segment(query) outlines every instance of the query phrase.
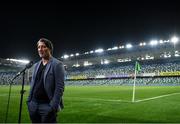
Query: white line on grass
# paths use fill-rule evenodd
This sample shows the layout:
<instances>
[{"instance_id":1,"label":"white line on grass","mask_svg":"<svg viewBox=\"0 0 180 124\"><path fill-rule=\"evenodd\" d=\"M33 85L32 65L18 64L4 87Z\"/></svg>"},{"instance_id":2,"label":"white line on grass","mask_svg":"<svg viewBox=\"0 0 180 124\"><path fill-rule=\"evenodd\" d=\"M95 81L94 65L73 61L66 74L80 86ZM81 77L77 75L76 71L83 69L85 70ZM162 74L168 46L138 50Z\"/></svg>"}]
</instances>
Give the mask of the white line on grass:
<instances>
[{"instance_id":1,"label":"white line on grass","mask_svg":"<svg viewBox=\"0 0 180 124\"><path fill-rule=\"evenodd\" d=\"M137 100L134 102L141 102L151 100L160 98L174 95L180 94L180 93L170 93L172 94L168 94L155 97L147 98L148 99Z\"/></svg>"},{"instance_id":2,"label":"white line on grass","mask_svg":"<svg viewBox=\"0 0 180 124\"><path fill-rule=\"evenodd\" d=\"M105 99L93 98L89 98L75 97L65 97L68 98L74 98L80 100L89 100L98 101L102 101L115 102L130 102L132 101L124 100L119 100L121 99L117 100L109 99Z\"/></svg>"},{"instance_id":3,"label":"white line on grass","mask_svg":"<svg viewBox=\"0 0 180 124\"><path fill-rule=\"evenodd\" d=\"M87 100L100 101L116 102L128 102L131 103L129 102L133 103L131 102L133 101L123 100L118 99L120 100L106 99L93 98L89 98L75 97L65 97L67 98L71 98L72 100L72 98L80 100ZM168 94L155 97L148 98L140 100L137 100L135 101L136 103L146 101L160 98L174 95L180 94L180 93L170 93L172 94Z\"/></svg>"}]
</instances>

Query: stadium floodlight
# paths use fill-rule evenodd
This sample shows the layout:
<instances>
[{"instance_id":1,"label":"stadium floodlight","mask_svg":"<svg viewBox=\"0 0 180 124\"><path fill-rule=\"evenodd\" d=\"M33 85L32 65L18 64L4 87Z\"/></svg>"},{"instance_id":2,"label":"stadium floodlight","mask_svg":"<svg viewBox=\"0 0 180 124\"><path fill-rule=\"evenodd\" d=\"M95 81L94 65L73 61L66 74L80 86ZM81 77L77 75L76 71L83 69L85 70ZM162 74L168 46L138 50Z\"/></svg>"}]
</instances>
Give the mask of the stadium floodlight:
<instances>
[{"instance_id":1,"label":"stadium floodlight","mask_svg":"<svg viewBox=\"0 0 180 124\"><path fill-rule=\"evenodd\" d=\"M158 42L157 40L151 40L150 43L150 45L155 46L159 43Z\"/></svg>"},{"instance_id":2,"label":"stadium floodlight","mask_svg":"<svg viewBox=\"0 0 180 124\"><path fill-rule=\"evenodd\" d=\"M150 60L154 59L154 56L146 55L145 58L146 60Z\"/></svg>"},{"instance_id":3,"label":"stadium floodlight","mask_svg":"<svg viewBox=\"0 0 180 124\"><path fill-rule=\"evenodd\" d=\"M5 59L8 60L16 62L19 62L23 64L27 64L31 61L27 60L23 60L25 59L20 60L16 59L11 59L7 58L9 59Z\"/></svg>"},{"instance_id":4,"label":"stadium floodlight","mask_svg":"<svg viewBox=\"0 0 180 124\"><path fill-rule=\"evenodd\" d=\"M79 53L74 54L77 56L79 56Z\"/></svg>"},{"instance_id":5,"label":"stadium floodlight","mask_svg":"<svg viewBox=\"0 0 180 124\"><path fill-rule=\"evenodd\" d=\"M172 56L170 54L166 54L165 53L164 58L170 58Z\"/></svg>"},{"instance_id":6,"label":"stadium floodlight","mask_svg":"<svg viewBox=\"0 0 180 124\"><path fill-rule=\"evenodd\" d=\"M175 51L175 52L174 56L177 57L179 57L180 56L180 52L179 51Z\"/></svg>"},{"instance_id":7,"label":"stadium floodlight","mask_svg":"<svg viewBox=\"0 0 180 124\"><path fill-rule=\"evenodd\" d=\"M138 45L143 46L147 45L146 44L145 42L142 42Z\"/></svg>"},{"instance_id":8,"label":"stadium floodlight","mask_svg":"<svg viewBox=\"0 0 180 124\"><path fill-rule=\"evenodd\" d=\"M81 66L77 63L78 64L75 64L71 67L77 67Z\"/></svg>"},{"instance_id":9,"label":"stadium floodlight","mask_svg":"<svg viewBox=\"0 0 180 124\"><path fill-rule=\"evenodd\" d=\"M125 57L124 62L128 62L131 61L131 58L126 58Z\"/></svg>"},{"instance_id":10,"label":"stadium floodlight","mask_svg":"<svg viewBox=\"0 0 180 124\"><path fill-rule=\"evenodd\" d=\"M91 53L91 54L95 52L93 50L89 52Z\"/></svg>"},{"instance_id":11,"label":"stadium floodlight","mask_svg":"<svg viewBox=\"0 0 180 124\"><path fill-rule=\"evenodd\" d=\"M75 55L73 54L69 55L72 57Z\"/></svg>"},{"instance_id":12,"label":"stadium floodlight","mask_svg":"<svg viewBox=\"0 0 180 124\"><path fill-rule=\"evenodd\" d=\"M104 60L104 64L109 64L109 60Z\"/></svg>"},{"instance_id":13,"label":"stadium floodlight","mask_svg":"<svg viewBox=\"0 0 180 124\"><path fill-rule=\"evenodd\" d=\"M121 49L125 48L124 47L124 45L118 47Z\"/></svg>"},{"instance_id":14,"label":"stadium floodlight","mask_svg":"<svg viewBox=\"0 0 180 124\"><path fill-rule=\"evenodd\" d=\"M175 54L175 57L179 57L180 55L179 54Z\"/></svg>"},{"instance_id":15,"label":"stadium floodlight","mask_svg":"<svg viewBox=\"0 0 180 124\"><path fill-rule=\"evenodd\" d=\"M107 51L113 50L112 49L112 48L108 48Z\"/></svg>"},{"instance_id":16,"label":"stadium floodlight","mask_svg":"<svg viewBox=\"0 0 180 124\"><path fill-rule=\"evenodd\" d=\"M174 35L171 39L171 42L175 44L179 41L179 38L175 36Z\"/></svg>"},{"instance_id":17,"label":"stadium floodlight","mask_svg":"<svg viewBox=\"0 0 180 124\"><path fill-rule=\"evenodd\" d=\"M84 66L88 66L93 64L87 61L84 61Z\"/></svg>"},{"instance_id":18,"label":"stadium floodlight","mask_svg":"<svg viewBox=\"0 0 180 124\"><path fill-rule=\"evenodd\" d=\"M117 59L117 62L123 62L123 59Z\"/></svg>"},{"instance_id":19,"label":"stadium floodlight","mask_svg":"<svg viewBox=\"0 0 180 124\"><path fill-rule=\"evenodd\" d=\"M69 58L69 55L64 55L64 59L65 59Z\"/></svg>"},{"instance_id":20,"label":"stadium floodlight","mask_svg":"<svg viewBox=\"0 0 180 124\"><path fill-rule=\"evenodd\" d=\"M159 43L162 44L164 43L163 40L159 40Z\"/></svg>"},{"instance_id":21,"label":"stadium floodlight","mask_svg":"<svg viewBox=\"0 0 180 124\"><path fill-rule=\"evenodd\" d=\"M117 50L119 48L116 46L111 49L113 50Z\"/></svg>"},{"instance_id":22,"label":"stadium floodlight","mask_svg":"<svg viewBox=\"0 0 180 124\"><path fill-rule=\"evenodd\" d=\"M89 54L89 52L85 52L84 54Z\"/></svg>"},{"instance_id":23,"label":"stadium floodlight","mask_svg":"<svg viewBox=\"0 0 180 124\"><path fill-rule=\"evenodd\" d=\"M104 51L101 47L100 49L95 50L95 53L102 53Z\"/></svg>"},{"instance_id":24,"label":"stadium floodlight","mask_svg":"<svg viewBox=\"0 0 180 124\"><path fill-rule=\"evenodd\" d=\"M168 40L164 40L164 42L169 43L167 42L171 42Z\"/></svg>"},{"instance_id":25,"label":"stadium floodlight","mask_svg":"<svg viewBox=\"0 0 180 124\"><path fill-rule=\"evenodd\" d=\"M126 47L126 48L130 49L128 48L132 48L132 45L131 44L127 44Z\"/></svg>"}]
</instances>

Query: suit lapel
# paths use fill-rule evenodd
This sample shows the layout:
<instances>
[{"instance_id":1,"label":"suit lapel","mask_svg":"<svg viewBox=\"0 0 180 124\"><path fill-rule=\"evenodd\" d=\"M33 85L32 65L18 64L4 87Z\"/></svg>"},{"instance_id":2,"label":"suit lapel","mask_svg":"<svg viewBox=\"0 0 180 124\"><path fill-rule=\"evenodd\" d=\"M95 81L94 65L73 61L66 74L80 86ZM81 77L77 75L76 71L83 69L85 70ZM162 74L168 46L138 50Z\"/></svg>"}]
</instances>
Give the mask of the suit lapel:
<instances>
[{"instance_id":1,"label":"suit lapel","mask_svg":"<svg viewBox=\"0 0 180 124\"><path fill-rule=\"evenodd\" d=\"M45 69L43 81L44 83L44 87L45 85L45 80L48 72L51 66L52 58L51 58L48 63Z\"/></svg>"},{"instance_id":2,"label":"suit lapel","mask_svg":"<svg viewBox=\"0 0 180 124\"><path fill-rule=\"evenodd\" d=\"M40 60L37 64L37 67L34 69L36 69L34 75L36 76L33 78L36 78L37 74L37 72L41 63L41 62Z\"/></svg>"}]
</instances>

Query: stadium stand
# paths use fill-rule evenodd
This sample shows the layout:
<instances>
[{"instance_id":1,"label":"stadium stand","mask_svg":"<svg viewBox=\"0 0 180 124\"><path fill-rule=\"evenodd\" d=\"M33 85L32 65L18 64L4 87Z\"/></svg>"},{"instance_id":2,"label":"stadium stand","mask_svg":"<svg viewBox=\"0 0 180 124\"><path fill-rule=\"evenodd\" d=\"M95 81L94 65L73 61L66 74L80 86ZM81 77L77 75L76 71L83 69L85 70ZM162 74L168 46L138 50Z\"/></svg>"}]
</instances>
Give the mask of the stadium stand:
<instances>
[{"instance_id":1,"label":"stadium stand","mask_svg":"<svg viewBox=\"0 0 180 124\"><path fill-rule=\"evenodd\" d=\"M94 51L87 52L84 54L75 54L71 56L67 55L59 59L65 64L66 72L66 77L65 85L83 85L81 86L88 85L133 85L135 68L135 62L138 60L141 66L141 71L137 73L136 85L180 85L180 44L176 44L176 46L168 41L157 41L160 43L156 46L147 46L149 45L143 46L135 45L130 49L125 49L125 47L120 46L114 50L106 50L101 53L97 53ZM21 63L9 61L11 60L0 59L0 84L8 84L9 80L20 70L25 66L20 64ZM28 84L32 74L32 68L27 70L26 77L26 84ZM14 83L15 84L20 84L23 77L18 77Z\"/></svg>"},{"instance_id":2,"label":"stadium stand","mask_svg":"<svg viewBox=\"0 0 180 124\"><path fill-rule=\"evenodd\" d=\"M124 65L119 64L104 66L105 65L100 66L82 67L78 69L69 69L67 74L67 78L66 85L132 85L134 80L133 78L134 70L134 64L132 63L127 63ZM142 64L142 69L137 75L137 81L136 81L138 85L180 85L180 77L179 79L180 71L180 61L161 62L161 61L153 61L147 62L143 63Z\"/></svg>"},{"instance_id":3,"label":"stadium stand","mask_svg":"<svg viewBox=\"0 0 180 124\"><path fill-rule=\"evenodd\" d=\"M24 65L19 64L21 63L13 62L8 60L2 59L0 59L0 64L1 62L0 67L0 85L9 85L10 82L11 84L11 78L12 80L14 76L23 69ZM22 83L22 75L18 76L12 83L15 85L18 85ZM27 73L25 75L25 83L28 84L29 82L29 76L30 74L27 70Z\"/></svg>"}]
</instances>

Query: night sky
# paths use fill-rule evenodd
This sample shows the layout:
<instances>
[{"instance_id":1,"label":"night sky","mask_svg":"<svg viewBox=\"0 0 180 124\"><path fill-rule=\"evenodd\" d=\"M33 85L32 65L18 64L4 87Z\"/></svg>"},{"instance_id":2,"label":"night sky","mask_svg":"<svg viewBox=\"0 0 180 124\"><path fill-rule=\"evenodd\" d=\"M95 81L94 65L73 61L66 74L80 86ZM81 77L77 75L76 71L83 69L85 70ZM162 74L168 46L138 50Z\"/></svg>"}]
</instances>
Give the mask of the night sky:
<instances>
[{"instance_id":1,"label":"night sky","mask_svg":"<svg viewBox=\"0 0 180 124\"><path fill-rule=\"evenodd\" d=\"M1 38L0 41L1 45L0 54L0 58L13 58L22 59L24 58L32 60L38 58L36 46L36 43L42 36L52 41L54 45L54 57L60 57L65 54L69 54L78 52L81 53L99 48L100 47L107 49L107 48L126 43L130 43L134 44L143 41L148 41L153 38L162 39L169 39L173 35L180 36L180 8L178 2L173 0L165 1L152 0L136 1L127 1L113 2L93 2L89 1L83 2L73 2L67 1L67 3L63 2L45 2L5 3L0 5L0 28L1 26L0 34Z\"/></svg>"}]
</instances>

